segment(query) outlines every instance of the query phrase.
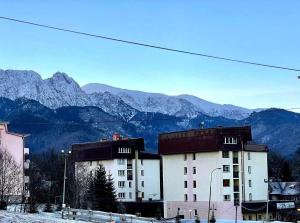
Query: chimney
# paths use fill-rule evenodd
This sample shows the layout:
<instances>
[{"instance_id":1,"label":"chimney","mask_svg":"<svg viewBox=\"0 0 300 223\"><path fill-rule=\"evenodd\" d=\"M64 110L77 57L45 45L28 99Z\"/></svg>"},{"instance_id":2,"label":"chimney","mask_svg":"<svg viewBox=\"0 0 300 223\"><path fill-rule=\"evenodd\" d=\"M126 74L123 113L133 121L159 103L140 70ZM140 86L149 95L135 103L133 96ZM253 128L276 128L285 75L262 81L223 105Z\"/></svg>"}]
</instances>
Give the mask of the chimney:
<instances>
[{"instance_id":1,"label":"chimney","mask_svg":"<svg viewBox=\"0 0 300 223\"><path fill-rule=\"evenodd\" d=\"M120 140L121 139L121 135L119 133L115 133L114 135L113 133L113 141Z\"/></svg>"}]
</instances>

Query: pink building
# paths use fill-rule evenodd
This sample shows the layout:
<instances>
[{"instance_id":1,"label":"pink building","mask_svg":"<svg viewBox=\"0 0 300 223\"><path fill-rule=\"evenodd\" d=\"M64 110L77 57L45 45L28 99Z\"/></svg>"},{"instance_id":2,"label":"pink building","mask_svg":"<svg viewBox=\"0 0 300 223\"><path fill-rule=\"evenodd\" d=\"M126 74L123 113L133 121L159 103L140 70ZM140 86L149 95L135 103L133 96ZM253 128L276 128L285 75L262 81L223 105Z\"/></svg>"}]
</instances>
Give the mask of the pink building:
<instances>
[{"instance_id":1,"label":"pink building","mask_svg":"<svg viewBox=\"0 0 300 223\"><path fill-rule=\"evenodd\" d=\"M11 187L16 187L12 190L6 190L4 194L7 201L17 200L20 201L23 199L28 199L29 195L28 185L29 181L29 173L28 175L29 169L29 148L25 148L25 139L28 135L21 134L10 132L8 130L8 123L2 122L4 123L0 123L0 149L2 153L11 154L7 156L12 157L15 163L18 167L20 173L19 180L13 183L9 182L6 183L11 183ZM10 181L15 177L4 175L3 170L0 174ZM0 182L0 187L5 188L3 181L1 186ZM1 164L3 169L5 165L3 161ZM11 173L12 175L15 173Z\"/></svg>"}]
</instances>

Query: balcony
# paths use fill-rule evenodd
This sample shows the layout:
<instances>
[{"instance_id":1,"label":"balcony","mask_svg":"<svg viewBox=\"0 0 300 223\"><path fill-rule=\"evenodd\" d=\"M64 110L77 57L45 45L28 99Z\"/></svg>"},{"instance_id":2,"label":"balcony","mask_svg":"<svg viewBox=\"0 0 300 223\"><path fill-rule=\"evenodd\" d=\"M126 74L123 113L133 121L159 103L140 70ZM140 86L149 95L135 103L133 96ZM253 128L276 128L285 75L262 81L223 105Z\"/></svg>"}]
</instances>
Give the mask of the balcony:
<instances>
[{"instance_id":1,"label":"balcony","mask_svg":"<svg viewBox=\"0 0 300 223\"><path fill-rule=\"evenodd\" d=\"M239 186L234 186L233 188L234 192L239 192Z\"/></svg>"},{"instance_id":2,"label":"balcony","mask_svg":"<svg viewBox=\"0 0 300 223\"><path fill-rule=\"evenodd\" d=\"M29 169L30 161L28 160L27 159L25 163L24 161L24 170L28 170Z\"/></svg>"},{"instance_id":3,"label":"balcony","mask_svg":"<svg viewBox=\"0 0 300 223\"><path fill-rule=\"evenodd\" d=\"M24 155L29 155L29 148L24 148Z\"/></svg>"},{"instance_id":4,"label":"balcony","mask_svg":"<svg viewBox=\"0 0 300 223\"><path fill-rule=\"evenodd\" d=\"M233 164L238 164L239 162L238 161L238 157L233 157Z\"/></svg>"},{"instance_id":5,"label":"balcony","mask_svg":"<svg viewBox=\"0 0 300 223\"><path fill-rule=\"evenodd\" d=\"M233 178L239 178L239 172L238 171L234 171L233 174Z\"/></svg>"}]
</instances>

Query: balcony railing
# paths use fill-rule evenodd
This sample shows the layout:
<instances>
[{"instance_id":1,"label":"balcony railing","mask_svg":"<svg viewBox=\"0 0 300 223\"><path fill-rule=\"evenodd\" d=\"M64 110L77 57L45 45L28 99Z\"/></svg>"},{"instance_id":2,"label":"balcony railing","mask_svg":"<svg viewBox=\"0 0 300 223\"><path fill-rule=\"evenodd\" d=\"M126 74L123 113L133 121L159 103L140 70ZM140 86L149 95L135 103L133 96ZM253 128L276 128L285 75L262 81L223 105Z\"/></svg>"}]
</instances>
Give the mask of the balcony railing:
<instances>
[{"instance_id":1,"label":"balcony railing","mask_svg":"<svg viewBox=\"0 0 300 223\"><path fill-rule=\"evenodd\" d=\"M239 178L239 172L238 171L234 171L233 174L233 178Z\"/></svg>"},{"instance_id":2,"label":"balcony railing","mask_svg":"<svg viewBox=\"0 0 300 223\"><path fill-rule=\"evenodd\" d=\"M238 157L233 157L233 164L238 164L239 162L238 161Z\"/></svg>"}]
</instances>

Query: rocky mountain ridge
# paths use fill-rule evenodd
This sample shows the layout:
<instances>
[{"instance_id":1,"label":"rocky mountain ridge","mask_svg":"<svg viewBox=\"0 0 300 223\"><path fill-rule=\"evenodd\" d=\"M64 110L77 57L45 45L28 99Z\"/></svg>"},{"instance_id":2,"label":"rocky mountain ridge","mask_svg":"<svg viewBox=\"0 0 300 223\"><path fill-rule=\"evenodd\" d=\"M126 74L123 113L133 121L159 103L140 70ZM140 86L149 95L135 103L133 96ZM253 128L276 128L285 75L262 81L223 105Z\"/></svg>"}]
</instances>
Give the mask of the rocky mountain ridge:
<instances>
[{"instance_id":1,"label":"rocky mountain ridge","mask_svg":"<svg viewBox=\"0 0 300 223\"><path fill-rule=\"evenodd\" d=\"M116 115L126 120L130 119L138 112L153 112L180 117L186 117L193 118L203 113L214 117L221 116L233 119L242 119L248 117L254 110L239 107L232 105L222 105L210 102L191 95L170 96L157 93L151 93L117 88L101 84L90 84L86 85L81 88L77 82L65 73L58 72L48 79L43 80L39 74L33 71L11 70L0 70L0 97L4 97L13 100L20 98L26 98L35 100L48 107L54 109L66 106L96 106L111 114Z\"/></svg>"}]
</instances>

